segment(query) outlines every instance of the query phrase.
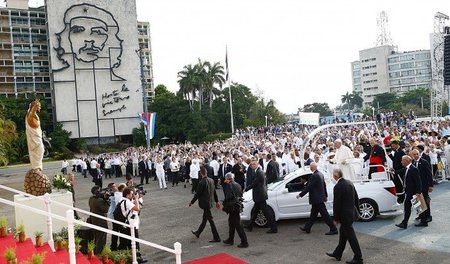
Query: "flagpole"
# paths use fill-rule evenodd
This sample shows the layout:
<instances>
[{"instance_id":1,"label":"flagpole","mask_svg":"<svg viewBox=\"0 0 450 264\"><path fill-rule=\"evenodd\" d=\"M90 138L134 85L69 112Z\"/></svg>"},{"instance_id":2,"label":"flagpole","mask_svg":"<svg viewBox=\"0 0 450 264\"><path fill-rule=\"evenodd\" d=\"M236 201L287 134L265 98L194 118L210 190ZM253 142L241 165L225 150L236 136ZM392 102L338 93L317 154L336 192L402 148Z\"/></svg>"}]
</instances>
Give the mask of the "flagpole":
<instances>
[{"instance_id":1,"label":"flagpole","mask_svg":"<svg viewBox=\"0 0 450 264\"><path fill-rule=\"evenodd\" d=\"M234 124L233 115L232 98L231 87L231 83L229 75L228 65L227 50L227 45L226 47L226 63L227 77L229 92L229 98L230 110L231 128L232 136L234 133Z\"/></svg>"},{"instance_id":2,"label":"flagpole","mask_svg":"<svg viewBox=\"0 0 450 264\"><path fill-rule=\"evenodd\" d=\"M148 113L147 100L146 85L144 76L143 63L143 52L142 47L141 45L138 51L139 52L140 64L140 69L141 85L143 93L143 104L145 116L147 118L147 122L151 121L149 120L148 119ZM147 124L146 130L147 129L148 130L146 135L146 139L147 147L148 149L150 146L150 132Z\"/></svg>"}]
</instances>

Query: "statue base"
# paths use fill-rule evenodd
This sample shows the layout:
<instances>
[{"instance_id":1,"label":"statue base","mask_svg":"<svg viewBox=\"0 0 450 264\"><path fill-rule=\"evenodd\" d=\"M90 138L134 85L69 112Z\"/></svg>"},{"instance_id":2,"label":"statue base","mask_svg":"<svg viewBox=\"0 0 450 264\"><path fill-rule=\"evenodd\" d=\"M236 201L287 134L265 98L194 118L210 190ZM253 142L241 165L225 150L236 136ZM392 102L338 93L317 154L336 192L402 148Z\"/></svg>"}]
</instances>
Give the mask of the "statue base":
<instances>
[{"instance_id":1,"label":"statue base","mask_svg":"<svg viewBox=\"0 0 450 264\"><path fill-rule=\"evenodd\" d=\"M27 173L25 177L24 186L24 191L32 195L39 196L43 195L46 193L51 193L51 183L47 176L43 174L41 170L37 169L32 169L27 172Z\"/></svg>"},{"instance_id":2,"label":"statue base","mask_svg":"<svg viewBox=\"0 0 450 264\"><path fill-rule=\"evenodd\" d=\"M49 237L47 232L48 228L48 217L28 210L17 207L15 207L15 218L16 226L22 224L25 226L25 230L28 237L32 237L34 241L34 235L36 231L43 232L43 241L47 241ZM44 200L19 194L14 195L14 202L47 212L47 206ZM72 193L68 191L59 191L50 194L50 200L59 202L69 206L73 206ZM68 208L63 207L54 203L50 203L51 213L61 216L65 218ZM52 224L53 232L59 232L63 227L67 227L67 222L52 218Z\"/></svg>"}]
</instances>

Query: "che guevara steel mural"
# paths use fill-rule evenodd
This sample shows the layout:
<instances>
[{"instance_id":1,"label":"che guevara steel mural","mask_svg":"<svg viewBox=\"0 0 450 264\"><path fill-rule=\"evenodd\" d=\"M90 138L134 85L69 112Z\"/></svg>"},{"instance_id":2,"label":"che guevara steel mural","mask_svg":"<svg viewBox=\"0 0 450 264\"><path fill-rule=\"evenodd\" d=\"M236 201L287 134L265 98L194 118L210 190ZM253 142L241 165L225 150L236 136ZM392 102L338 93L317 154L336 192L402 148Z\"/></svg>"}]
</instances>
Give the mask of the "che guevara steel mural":
<instances>
[{"instance_id":1,"label":"che guevara steel mural","mask_svg":"<svg viewBox=\"0 0 450 264\"><path fill-rule=\"evenodd\" d=\"M124 52L125 41L131 41L127 47L137 49L137 35L136 22L128 24L124 32L113 13L92 3L83 3L70 5L60 17L58 26L52 28L55 31L51 45L51 63L55 94L55 100L63 100L64 104L59 103L59 107L66 107L75 111L76 119L73 112L71 118L67 118L68 114L62 112L61 122L74 132L80 137L93 137L112 136L124 133L123 125L127 123L126 119L130 119L134 125L136 115L142 108L138 102L142 102L142 92L139 88L139 73L136 63L138 59L136 55L130 58L132 54ZM67 89L69 98L62 99L65 89ZM62 2L55 0L50 0L58 4ZM134 40L129 37L130 33L134 36ZM124 1L115 1L124 5ZM58 117L58 102L56 102Z\"/></svg>"}]
</instances>

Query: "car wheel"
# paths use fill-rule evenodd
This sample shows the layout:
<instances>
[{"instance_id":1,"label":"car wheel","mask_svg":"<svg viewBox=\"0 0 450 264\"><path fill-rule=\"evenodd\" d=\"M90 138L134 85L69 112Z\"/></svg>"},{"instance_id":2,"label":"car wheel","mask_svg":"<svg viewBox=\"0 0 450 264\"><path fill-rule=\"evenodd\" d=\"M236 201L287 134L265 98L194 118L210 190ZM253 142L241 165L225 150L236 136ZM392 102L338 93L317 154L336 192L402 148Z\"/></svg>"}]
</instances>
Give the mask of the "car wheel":
<instances>
[{"instance_id":1,"label":"car wheel","mask_svg":"<svg viewBox=\"0 0 450 264\"><path fill-rule=\"evenodd\" d=\"M362 199L361 201L360 199L359 210L360 221L364 222L368 222L374 220L377 214L377 206L375 202L371 200L367 199Z\"/></svg>"},{"instance_id":2,"label":"car wheel","mask_svg":"<svg viewBox=\"0 0 450 264\"><path fill-rule=\"evenodd\" d=\"M263 227L267 226L268 222L267 218L263 212L262 210L259 210L257 214L256 218L254 222L257 226L262 227ZM271 213L273 217L274 215L274 211L273 213L272 207L271 209L269 205L268 208L269 206L269 213Z\"/></svg>"}]
</instances>

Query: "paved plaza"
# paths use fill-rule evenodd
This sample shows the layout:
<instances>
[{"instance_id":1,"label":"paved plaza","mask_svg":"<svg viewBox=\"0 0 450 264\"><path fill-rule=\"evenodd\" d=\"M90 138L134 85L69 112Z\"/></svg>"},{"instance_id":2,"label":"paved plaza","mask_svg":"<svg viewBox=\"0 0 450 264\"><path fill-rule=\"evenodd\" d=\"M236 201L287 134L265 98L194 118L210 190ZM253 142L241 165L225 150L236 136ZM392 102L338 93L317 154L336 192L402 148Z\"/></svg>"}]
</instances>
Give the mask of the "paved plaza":
<instances>
[{"instance_id":1,"label":"paved plaza","mask_svg":"<svg viewBox=\"0 0 450 264\"><path fill-rule=\"evenodd\" d=\"M200 222L202 212L196 204L189 209L188 204L191 198L190 189L184 189L182 183L172 189L170 184L167 190L160 190L156 182L152 181L144 187L148 190L141 216L142 221L140 231L141 238L171 248L176 241L181 242L183 251L182 260L186 261L222 252L228 253L251 263L335 263L335 260L326 257L325 252L333 250L337 243L338 236L325 236L328 227L320 221L315 224L310 234L305 234L298 229L307 220L287 220L279 221L279 232L275 234L265 234L266 229L256 228L251 233L247 233L250 247L246 249L240 249L235 246L227 246L221 243L212 244L207 241L213 238L208 225L199 239L195 238L190 231L197 228ZM394 218L379 218L375 221L368 223L356 223L355 226L362 250L365 263L450 263L450 229L448 223L450 212L447 205L450 198L450 183L442 183L436 187L432 195L432 205L433 222L426 228L414 227L411 219L410 226L407 230L400 230L393 224L401 222L401 216ZM24 175L29 166L16 166L0 169L0 184L23 190ZM90 177L85 179L78 175L75 180L76 200L76 206L88 210L88 200L92 183ZM142 252L151 263L175 263L175 258L172 254L147 247L142 247ZM215 221L222 239L227 237L227 218L225 213L217 210L213 210ZM44 163L44 172L48 175L52 175L60 170L60 162ZM12 207L0 204L0 215L9 217L10 223L14 223L14 212ZM348 260L352 258L351 248L347 247L342 260ZM0 197L12 200L12 194L1 190ZM122 182L125 178L115 178L111 180L104 180L104 185L112 181L118 183ZM222 190L218 190L219 197L223 197ZM234 243L239 242L237 236Z\"/></svg>"}]
</instances>

